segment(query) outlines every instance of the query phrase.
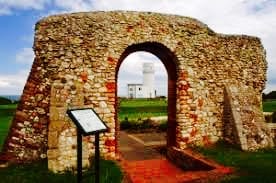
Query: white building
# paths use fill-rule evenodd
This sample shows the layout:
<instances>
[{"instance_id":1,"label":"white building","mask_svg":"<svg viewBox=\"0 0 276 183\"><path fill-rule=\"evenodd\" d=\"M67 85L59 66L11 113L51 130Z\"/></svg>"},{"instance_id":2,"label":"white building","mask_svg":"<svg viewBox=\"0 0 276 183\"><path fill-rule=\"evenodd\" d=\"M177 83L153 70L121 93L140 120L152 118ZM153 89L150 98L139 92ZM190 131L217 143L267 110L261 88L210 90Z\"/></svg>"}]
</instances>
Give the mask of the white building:
<instances>
[{"instance_id":1,"label":"white building","mask_svg":"<svg viewBox=\"0 0 276 183\"><path fill-rule=\"evenodd\" d=\"M143 66L143 84L128 84L127 86L128 92L128 98L155 98L156 96L156 91L154 85L154 64L152 63L144 63Z\"/></svg>"},{"instance_id":2,"label":"white building","mask_svg":"<svg viewBox=\"0 0 276 183\"><path fill-rule=\"evenodd\" d=\"M142 90L143 92L143 85L141 84L130 84L126 85L128 86L128 98L144 98L143 95L144 97Z\"/></svg>"}]
</instances>

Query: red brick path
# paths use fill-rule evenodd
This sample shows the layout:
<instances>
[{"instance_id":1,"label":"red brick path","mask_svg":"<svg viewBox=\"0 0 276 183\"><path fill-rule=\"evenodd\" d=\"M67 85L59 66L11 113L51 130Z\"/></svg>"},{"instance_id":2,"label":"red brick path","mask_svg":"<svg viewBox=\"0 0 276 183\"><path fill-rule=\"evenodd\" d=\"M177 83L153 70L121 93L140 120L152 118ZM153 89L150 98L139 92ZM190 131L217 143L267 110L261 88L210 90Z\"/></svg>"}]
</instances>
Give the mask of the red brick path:
<instances>
[{"instance_id":1,"label":"red brick path","mask_svg":"<svg viewBox=\"0 0 276 183\"><path fill-rule=\"evenodd\" d=\"M153 160L131 161L122 161L122 168L124 169L125 173L128 177L128 182L135 183L168 183L201 182L206 182L210 181L213 182L217 182L223 175L228 174L232 172L231 170L225 167L220 167L210 171L184 171L178 168L171 163L165 159L151 159Z\"/></svg>"},{"instance_id":2,"label":"red brick path","mask_svg":"<svg viewBox=\"0 0 276 183\"><path fill-rule=\"evenodd\" d=\"M155 149L146 146L140 141L150 142L153 140L152 135L150 136L145 135L143 139L137 135L134 137L139 138L139 141L132 139L128 134L124 132L120 132L120 137L121 159L120 164L124 172L125 178L123 183L182 183L187 182L191 183L198 182L202 183L203 182L218 182L222 176L233 172L232 168L225 167L220 165L215 162L209 160L201 155L185 149L185 153L199 160L199 159L214 168L213 170L205 171L185 171L177 167L169 161ZM159 140L162 140L161 134Z\"/></svg>"}]
</instances>

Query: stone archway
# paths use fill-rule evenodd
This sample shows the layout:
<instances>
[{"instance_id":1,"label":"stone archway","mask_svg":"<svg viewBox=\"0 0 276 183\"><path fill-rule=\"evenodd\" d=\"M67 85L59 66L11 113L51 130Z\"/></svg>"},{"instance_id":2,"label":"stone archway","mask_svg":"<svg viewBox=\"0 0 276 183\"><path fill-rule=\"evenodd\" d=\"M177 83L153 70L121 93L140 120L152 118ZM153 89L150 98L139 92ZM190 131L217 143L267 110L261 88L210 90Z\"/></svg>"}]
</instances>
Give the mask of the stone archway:
<instances>
[{"instance_id":1,"label":"stone archway","mask_svg":"<svg viewBox=\"0 0 276 183\"><path fill-rule=\"evenodd\" d=\"M65 107L64 108L77 106L82 107L92 107L109 127L109 131L102 135L100 144L102 154L107 158L116 158L116 135L118 128L116 113L117 107L116 100L117 74L121 61L130 53L140 50L151 52L162 60L169 74L169 135L168 144L184 150L189 145L204 145L213 143L222 138L238 144L243 150L252 150L266 147L271 145L271 137L262 120L263 116L260 110L262 89L264 90L266 69L265 52L259 39L255 37L226 35L216 33L200 21L191 18L173 15L154 13L114 11L116 12L99 12L77 13L52 16L42 19L36 24L34 45L35 59L9 132L1 156L9 161L22 162L50 157L51 147L58 149L58 147L49 145L50 141L47 137L52 134L58 138L67 129L59 130L53 134L50 130L53 124L70 127L68 118L62 110L59 114L63 120L52 121L51 116L57 112L51 102L51 98L58 98L56 94L51 92L53 87L57 82L57 94L66 91L66 100L62 101ZM247 96L255 97L254 102L247 101ZM88 139L89 143L93 143L93 139Z\"/></svg>"},{"instance_id":2,"label":"stone archway","mask_svg":"<svg viewBox=\"0 0 276 183\"><path fill-rule=\"evenodd\" d=\"M118 62L118 64L116 68L116 82L117 84L117 79L118 73L120 66L123 61L128 55L137 51L146 51L151 53L158 57L164 65L167 71L168 77L168 116L167 139L167 146L176 146L176 138L177 134L176 129L176 93L177 71L177 61L178 63L176 56L165 46L159 43L155 42L143 42L145 43L134 44L126 48L124 52L122 54ZM116 122L116 135L118 138L119 129L119 125L117 120ZM118 112L118 108L116 108L116 115ZM117 102L117 96L116 98L116 104Z\"/></svg>"}]
</instances>

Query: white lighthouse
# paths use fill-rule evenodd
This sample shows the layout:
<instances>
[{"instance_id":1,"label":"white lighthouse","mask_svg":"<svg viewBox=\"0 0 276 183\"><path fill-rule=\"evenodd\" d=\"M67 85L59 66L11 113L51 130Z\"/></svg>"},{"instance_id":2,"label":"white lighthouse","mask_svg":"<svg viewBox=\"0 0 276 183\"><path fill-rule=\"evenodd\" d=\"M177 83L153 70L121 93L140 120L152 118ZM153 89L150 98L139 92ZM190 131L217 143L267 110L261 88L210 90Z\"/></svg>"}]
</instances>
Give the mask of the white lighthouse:
<instances>
[{"instance_id":1,"label":"white lighthouse","mask_svg":"<svg viewBox=\"0 0 276 183\"><path fill-rule=\"evenodd\" d=\"M143 66L143 78L144 98L155 98L154 80L154 64L152 63L144 63Z\"/></svg>"},{"instance_id":2,"label":"white lighthouse","mask_svg":"<svg viewBox=\"0 0 276 183\"><path fill-rule=\"evenodd\" d=\"M154 85L154 63L143 63L143 84L128 84L128 98L155 98L156 96L156 91Z\"/></svg>"}]
</instances>

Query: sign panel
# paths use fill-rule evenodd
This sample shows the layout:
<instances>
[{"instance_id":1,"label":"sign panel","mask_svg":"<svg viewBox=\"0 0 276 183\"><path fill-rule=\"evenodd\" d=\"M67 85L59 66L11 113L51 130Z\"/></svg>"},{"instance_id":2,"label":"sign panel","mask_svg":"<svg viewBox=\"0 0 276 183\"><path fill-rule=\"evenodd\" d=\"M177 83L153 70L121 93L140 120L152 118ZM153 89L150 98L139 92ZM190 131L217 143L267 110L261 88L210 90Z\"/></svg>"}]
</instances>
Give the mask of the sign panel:
<instances>
[{"instance_id":1,"label":"sign panel","mask_svg":"<svg viewBox=\"0 0 276 183\"><path fill-rule=\"evenodd\" d=\"M68 110L67 113L69 116L77 126L77 127L81 129L82 133L86 135L92 134L96 132L103 132L107 130L107 127L104 122L103 122L92 108L87 108L83 109L76 109Z\"/></svg>"}]
</instances>

